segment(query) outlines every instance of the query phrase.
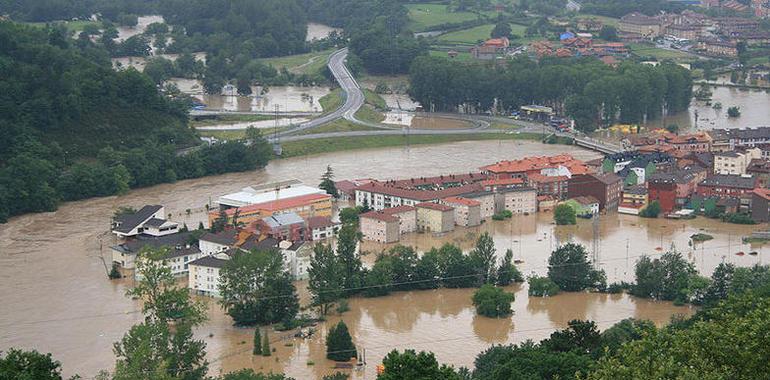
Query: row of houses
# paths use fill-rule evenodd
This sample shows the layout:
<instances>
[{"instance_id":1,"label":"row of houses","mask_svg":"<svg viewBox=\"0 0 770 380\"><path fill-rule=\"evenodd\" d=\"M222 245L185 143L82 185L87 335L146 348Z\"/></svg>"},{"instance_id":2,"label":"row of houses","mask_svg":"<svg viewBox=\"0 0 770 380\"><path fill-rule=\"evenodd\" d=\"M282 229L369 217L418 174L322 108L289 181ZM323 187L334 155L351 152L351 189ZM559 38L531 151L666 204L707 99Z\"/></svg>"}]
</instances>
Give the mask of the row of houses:
<instances>
[{"instance_id":1,"label":"row of houses","mask_svg":"<svg viewBox=\"0 0 770 380\"><path fill-rule=\"evenodd\" d=\"M146 249L163 249L163 256L159 257L175 276L187 276L189 288L196 293L218 296L220 271L233 257L257 250L274 250L280 252L285 270L296 280L306 278L312 249L310 242L326 239L335 236L341 227L339 223L332 220L332 198L325 191L304 184L296 180L291 180L244 188L240 191L219 197L208 216L210 226L222 217L230 228L220 232L191 232L179 227L179 223L164 219L165 207L158 205L148 205L135 212L126 213L113 218L112 231L121 241L111 248L113 262L126 269L134 269L139 261L149 259L140 254Z\"/></svg>"},{"instance_id":2,"label":"row of houses","mask_svg":"<svg viewBox=\"0 0 770 380\"><path fill-rule=\"evenodd\" d=\"M479 172L383 181L369 180L356 186L347 187L350 183L343 184L349 197L358 206L372 208L370 212L360 215L361 229L364 239L385 243L397 242L402 234L414 232L446 233L453 230L455 226L472 227L504 211L514 214L526 214L550 210L559 202L572 199L593 214L600 211L615 211L620 205L623 181L616 173L602 173L567 154L552 156L530 157L519 160L503 161L482 167Z\"/></svg>"}]
</instances>

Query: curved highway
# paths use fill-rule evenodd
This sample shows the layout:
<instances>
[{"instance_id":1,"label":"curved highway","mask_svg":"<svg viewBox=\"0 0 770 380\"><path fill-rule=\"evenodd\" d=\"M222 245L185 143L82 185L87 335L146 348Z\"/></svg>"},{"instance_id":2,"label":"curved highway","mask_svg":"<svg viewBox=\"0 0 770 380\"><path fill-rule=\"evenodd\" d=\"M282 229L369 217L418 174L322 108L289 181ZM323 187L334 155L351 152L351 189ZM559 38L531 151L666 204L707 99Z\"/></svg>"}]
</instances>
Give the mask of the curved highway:
<instances>
[{"instance_id":1,"label":"curved highway","mask_svg":"<svg viewBox=\"0 0 770 380\"><path fill-rule=\"evenodd\" d=\"M471 123L474 127L462 129L415 129L406 127L361 121L355 117L356 112L365 104L365 97L358 83L345 65L348 52L348 48L343 48L330 55L328 62L328 66L335 79L345 94L345 100L344 104L332 112L289 129L278 134L278 138L283 141L292 141L319 138L389 135L409 134L414 135L438 135L484 133L511 133L503 130L489 128L493 122L518 126L515 133L528 132L546 132L542 124L518 121L502 117L445 113L431 113L430 116L463 120ZM343 118L353 123L373 128L369 130L294 135L295 133L317 127L340 118ZM556 135L575 138L577 143L595 150L613 152L623 150L615 146L591 139L567 133L548 131Z\"/></svg>"}]
</instances>

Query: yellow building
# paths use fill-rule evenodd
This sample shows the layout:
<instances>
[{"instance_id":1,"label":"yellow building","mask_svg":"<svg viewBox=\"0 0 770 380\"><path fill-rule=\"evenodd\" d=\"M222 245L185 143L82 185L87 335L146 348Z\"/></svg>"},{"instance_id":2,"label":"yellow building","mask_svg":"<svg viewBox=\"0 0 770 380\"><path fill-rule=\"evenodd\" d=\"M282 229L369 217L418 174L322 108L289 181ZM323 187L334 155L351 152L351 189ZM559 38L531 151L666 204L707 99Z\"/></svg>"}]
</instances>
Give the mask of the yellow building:
<instances>
[{"instance_id":1,"label":"yellow building","mask_svg":"<svg viewBox=\"0 0 770 380\"><path fill-rule=\"evenodd\" d=\"M419 231L441 233L452 231L455 225L454 208L446 205L428 202L416 204L415 206L417 210L417 225Z\"/></svg>"}]
</instances>

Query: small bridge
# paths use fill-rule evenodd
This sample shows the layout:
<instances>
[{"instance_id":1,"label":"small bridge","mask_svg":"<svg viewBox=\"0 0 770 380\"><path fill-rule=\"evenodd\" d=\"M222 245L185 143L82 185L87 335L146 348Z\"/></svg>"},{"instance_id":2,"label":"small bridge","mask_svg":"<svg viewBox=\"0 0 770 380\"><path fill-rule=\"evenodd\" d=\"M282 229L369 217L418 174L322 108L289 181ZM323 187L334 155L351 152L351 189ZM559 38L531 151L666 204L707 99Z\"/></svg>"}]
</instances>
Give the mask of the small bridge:
<instances>
[{"instance_id":1,"label":"small bridge","mask_svg":"<svg viewBox=\"0 0 770 380\"><path fill-rule=\"evenodd\" d=\"M621 146L593 139L586 137L573 137L575 145L579 146L606 154L613 154L625 151L625 149Z\"/></svg>"}]
</instances>

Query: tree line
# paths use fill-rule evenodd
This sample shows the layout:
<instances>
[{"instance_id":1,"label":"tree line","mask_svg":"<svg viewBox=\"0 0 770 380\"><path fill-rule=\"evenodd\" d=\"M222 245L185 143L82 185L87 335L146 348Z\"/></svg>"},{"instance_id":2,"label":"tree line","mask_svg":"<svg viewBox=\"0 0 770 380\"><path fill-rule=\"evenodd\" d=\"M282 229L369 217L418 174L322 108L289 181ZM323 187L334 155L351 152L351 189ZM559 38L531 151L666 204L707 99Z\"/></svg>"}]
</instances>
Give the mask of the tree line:
<instances>
[{"instance_id":1,"label":"tree line","mask_svg":"<svg viewBox=\"0 0 770 380\"><path fill-rule=\"evenodd\" d=\"M663 63L655 67L648 65L625 62L615 69L593 58L561 59L557 58L543 59L537 62L521 56L502 65L491 65L487 63L461 63L438 57L418 57L410 68L410 95L426 107L438 111L455 111L462 108L469 112L495 111L505 113L517 111L521 105L536 104L553 107L556 112L574 118L578 128L585 131L619 122L624 123L638 123L644 120L658 118L663 112L674 113L688 108L692 94L692 78L687 70L672 63Z\"/></svg>"},{"instance_id":2,"label":"tree line","mask_svg":"<svg viewBox=\"0 0 770 380\"><path fill-rule=\"evenodd\" d=\"M253 130L249 138L254 142L249 147L235 141L202 148L185 155L178 155L177 150L199 144L196 136L187 125L189 103L185 98L163 95L147 76L132 69L116 72L112 70L108 55L101 49L73 44L60 28L34 28L10 22L0 22L0 39L4 48L0 52L0 89L0 109L0 127L5 135L0 141L0 222L18 214L55 210L59 202L123 193L131 188L225 172L250 170L264 166L272 155L269 143Z\"/></svg>"}]
</instances>

